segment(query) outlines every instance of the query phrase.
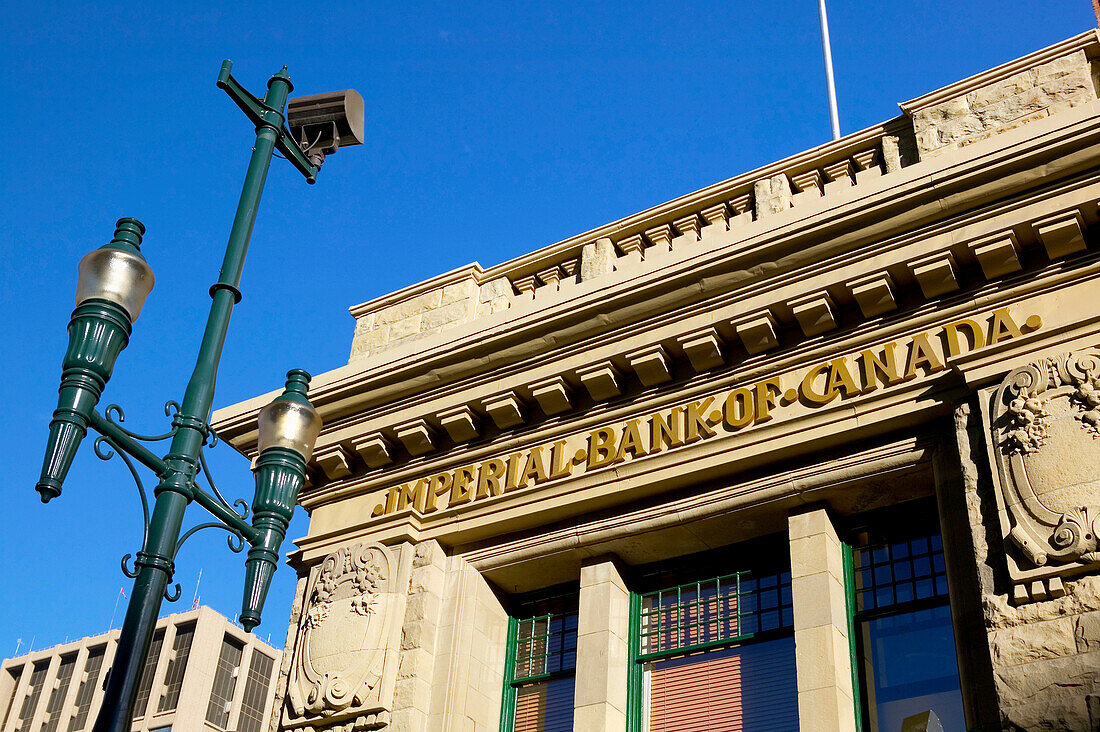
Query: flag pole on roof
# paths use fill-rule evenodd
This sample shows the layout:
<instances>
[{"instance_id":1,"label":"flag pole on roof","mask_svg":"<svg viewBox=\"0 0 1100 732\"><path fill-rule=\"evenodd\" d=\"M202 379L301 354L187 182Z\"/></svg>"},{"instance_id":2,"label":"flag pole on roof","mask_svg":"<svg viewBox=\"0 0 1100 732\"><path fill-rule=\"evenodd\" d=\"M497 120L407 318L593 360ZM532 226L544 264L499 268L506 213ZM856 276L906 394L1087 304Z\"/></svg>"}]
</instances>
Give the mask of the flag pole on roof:
<instances>
[{"instance_id":1,"label":"flag pole on roof","mask_svg":"<svg viewBox=\"0 0 1100 732\"><path fill-rule=\"evenodd\" d=\"M839 139L840 131L831 52L826 11L825 0L819 0L819 14L826 79L832 136L834 140ZM1093 0L1094 5L1100 0ZM1098 11L1098 19L1100 19L1100 11Z\"/></svg>"}]
</instances>

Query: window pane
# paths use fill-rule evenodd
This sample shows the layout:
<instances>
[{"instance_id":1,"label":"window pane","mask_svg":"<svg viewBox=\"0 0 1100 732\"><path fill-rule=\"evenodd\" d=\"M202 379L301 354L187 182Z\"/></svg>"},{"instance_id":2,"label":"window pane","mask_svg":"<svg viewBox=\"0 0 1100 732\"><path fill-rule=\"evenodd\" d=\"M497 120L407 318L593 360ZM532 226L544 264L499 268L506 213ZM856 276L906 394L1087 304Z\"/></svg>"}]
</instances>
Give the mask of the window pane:
<instances>
[{"instance_id":1,"label":"window pane","mask_svg":"<svg viewBox=\"0 0 1100 732\"><path fill-rule=\"evenodd\" d=\"M515 689L514 732L568 732L573 729L574 671L576 664L578 592L575 586L529 597L516 603L513 613L516 624L516 635L513 650L515 660L510 672L510 682Z\"/></svg>"},{"instance_id":2,"label":"window pane","mask_svg":"<svg viewBox=\"0 0 1100 732\"><path fill-rule=\"evenodd\" d=\"M18 690L18 683L21 677L23 666L8 668L7 673L9 674L12 691L8 699L6 709L2 719L0 719L0 729L5 727L15 701L15 697Z\"/></svg>"},{"instance_id":3,"label":"window pane","mask_svg":"<svg viewBox=\"0 0 1100 732\"><path fill-rule=\"evenodd\" d=\"M87 722L94 694L96 691L105 651L105 646L90 650L75 701L75 711L68 726L68 732L77 732L83 729Z\"/></svg>"},{"instance_id":4,"label":"window pane","mask_svg":"<svg viewBox=\"0 0 1100 732\"><path fill-rule=\"evenodd\" d=\"M514 732L571 732L573 728L574 678L570 676L531 684L519 687L516 692L516 708Z\"/></svg>"},{"instance_id":5,"label":"window pane","mask_svg":"<svg viewBox=\"0 0 1100 732\"><path fill-rule=\"evenodd\" d=\"M894 732L901 729L902 721L907 717L930 709L935 712L945 730L965 729L960 688L949 606L943 605L937 607L898 613L862 621L860 625L867 708L871 732Z\"/></svg>"},{"instance_id":6,"label":"window pane","mask_svg":"<svg viewBox=\"0 0 1100 732\"><path fill-rule=\"evenodd\" d=\"M76 653L62 657L58 670L56 681L47 703L46 712L42 727L42 732L55 732L59 723L61 714L61 708L68 690L74 671L76 663Z\"/></svg>"},{"instance_id":7,"label":"window pane","mask_svg":"<svg viewBox=\"0 0 1100 732\"><path fill-rule=\"evenodd\" d=\"M535 677L563 672L575 668L576 659L577 627L577 593L571 592L520 604L517 613L517 633L512 681L518 682Z\"/></svg>"},{"instance_id":8,"label":"window pane","mask_svg":"<svg viewBox=\"0 0 1100 732\"><path fill-rule=\"evenodd\" d=\"M765 572L741 572L672 587L642 595L640 625L641 653L647 654L664 652L716 643L758 633L793 627L791 580L789 570Z\"/></svg>"},{"instance_id":9,"label":"window pane","mask_svg":"<svg viewBox=\"0 0 1100 732\"><path fill-rule=\"evenodd\" d=\"M28 732L35 712L39 702L49 665L49 659L34 663L28 689L20 711L19 722L15 728L15 732Z\"/></svg>"},{"instance_id":10,"label":"window pane","mask_svg":"<svg viewBox=\"0 0 1100 732\"><path fill-rule=\"evenodd\" d=\"M239 732L260 732L264 721L263 713L268 692L273 665L273 659L257 651L253 651L245 687L240 717L237 727Z\"/></svg>"},{"instance_id":11,"label":"window pane","mask_svg":"<svg viewBox=\"0 0 1100 732\"><path fill-rule=\"evenodd\" d=\"M771 732L798 732L797 693L794 639L788 637L656 661L647 665L649 693L648 732L739 732L743 730L767 730Z\"/></svg>"},{"instance_id":12,"label":"window pane","mask_svg":"<svg viewBox=\"0 0 1100 732\"><path fill-rule=\"evenodd\" d=\"M939 534L932 533L887 543L887 540L865 534L853 549L853 556L856 608L857 612L883 609L915 600L947 596L946 574Z\"/></svg>"},{"instance_id":13,"label":"window pane","mask_svg":"<svg viewBox=\"0 0 1100 732\"><path fill-rule=\"evenodd\" d=\"M139 685L134 707L134 718L144 716L147 706L164 637L164 629L155 631L146 659Z\"/></svg>"},{"instance_id":14,"label":"window pane","mask_svg":"<svg viewBox=\"0 0 1100 732\"><path fill-rule=\"evenodd\" d=\"M175 710L178 703L193 637L194 629L193 625L177 628L172 653L165 675L164 683L167 689L158 706L158 712Z\"/></svg>"},{"instance_id":15,"label":"window pane","mask_svg":"<svg viewBox=\"0 0 1100 732\"><path fill-rule=\"evenodd\" d=\"M226 635L223 640L215 675L213 685L206 716L207 721L223 729L228 725L230 708L236 686L236 682L243 651L244 645Z\"/></svg>"}]
</instances>

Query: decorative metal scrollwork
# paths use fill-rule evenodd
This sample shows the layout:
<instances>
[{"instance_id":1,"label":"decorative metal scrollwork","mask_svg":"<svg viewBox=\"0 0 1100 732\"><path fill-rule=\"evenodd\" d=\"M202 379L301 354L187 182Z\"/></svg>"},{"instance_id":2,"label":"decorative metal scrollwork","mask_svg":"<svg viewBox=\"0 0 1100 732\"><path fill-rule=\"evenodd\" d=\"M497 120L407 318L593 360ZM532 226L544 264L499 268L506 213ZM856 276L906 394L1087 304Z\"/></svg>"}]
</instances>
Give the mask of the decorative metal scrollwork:
<instances>
[{"instance_id":1,"label":"decorative metal scrollwork","mask_svg":"<svg viewBox=\"0 0 1100 732\"><path fill-rule=\"evenodd\" d=\"M192 527L182 535L176 544L172 554L173 561L186 540L203 529L211 528L224 530L228 532L227 542L231 551L238 553L243 550L244 540L240 533L233 529L219 522L205 522Z\"/></svg>"},{"instance_id":2,"label":"decorative metal scrollwork","mask_svg":"<svg viewBox=\"0 0 1100 732\"><path fill-rule=\"evenodd\" d=\"M108 461L117 454L125 463L136 485L142 509L143 527L143 536L141 545L144 547L147 542L150 525L150 514L148 500L142 480L134 464L127 454L123 451L107 436L98 436L93 444L93 451L101 460ZM127 554L123 559L123 573L132 578L136 577L136 572L132 575L126 568L126 562L131 555ZM114 449L103 452L102 444L106 444Z\"/></svg>"},{"instance_id":3,"label":"decorative metal scrollwork","mask_svg":"<svg viewBox=\"0 0 1100 732\"><path fill-rule=\"evenodd\" d=\"M133 439L146 442L154 442L166 440L174 436L177 430L175 426L168 432L158 435L145 435L134 432L122 426L122 424L125 420L125 415L121 407L116 404L109 404L104 411L104 418L122 432ZM113 418L112 415L116 415L117 419Z\"/></svg>"},{"instance_id":4,"label":"decorative metal scrollwork","mask_svg":"<svg viewBox=\"0 0 1100 732\"><path fill-rule=\"evenodd\" d=\"M120 445L108 435L100 435L95 440L92 448L99 459L106 461L118 456L123 460L136 486L142 512L143 530L141 546L145 547L148 541L150 528L150 506L146 489L134 461ZM123 435L133 440L143 442L158 442L172 438L180 427L180 404L170 400L164 405L164 413L173 419L172 430L158 435L147 435L135 432L122 426L126 418L122 408L115 404L108 405L104 412L104 420L120 433L117 439L121 440ZM231 504L218 489L205 458L204 450L200 448L199 455L201 473L214 499L242 521L247 521L250 511L249 503L239 498ZM171 558L173 563L185 541L203 529L214 528L228 532L227 545L233 553L241 553L246 543L241 531L219 522L206 522L191 527L176 542ZM139 571L129 552L121 559L121 568L124 575L132 579L137 578ZM214 448L220 441L215 431L203 422L201 426L205 448ZM182 589L178 582L164 591L164 599L174 603L181 597ZM206 493L194 479L190 487L193 492Z\"/></svg>"}]
</instances>

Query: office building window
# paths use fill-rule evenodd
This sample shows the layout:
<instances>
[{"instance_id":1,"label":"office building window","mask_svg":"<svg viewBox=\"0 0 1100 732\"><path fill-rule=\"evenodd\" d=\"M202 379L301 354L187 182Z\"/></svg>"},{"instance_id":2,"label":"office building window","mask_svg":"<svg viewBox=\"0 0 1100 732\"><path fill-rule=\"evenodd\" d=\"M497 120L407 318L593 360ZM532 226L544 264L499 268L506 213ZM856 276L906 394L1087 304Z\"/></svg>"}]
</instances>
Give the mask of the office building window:
<instances>
[{"instance_id":1,"label":"office building window","mask_svg":"<svg viewBox=\"0 0 1100 732\"><path fill-rule=\"evenodd\" d=\"M145 716L157 665L164 638L164 629L158 629L154 633L149 650L143 669L139 684L134 706L134 718Z\"/></svg>"},{"instance_id":2,"label":"office building window","mask_svg":"<svg viewBox=\"0 0 1100 732\"><path fill-rule=\"evenodd\" d=\"M194 624L177 627L171 655L165 675L164 681L166 689L158 705L158 712L175 710L178 702L194 633Z\"/></svg>"},{"instance_id":3,"label":"office building window","mask_svg":"<svg viewBox=\"0 0 1100 732\"><path fill-rule=\"evenodd\" d=\"M260 732L264 722L264 709L269 687L269 682L273 666L273 659L259 652L254 650L252 654L245 686L240 717L237 727L239 732Z\"/></svg>"},{"instance_id":4,"label":"office building window","mask_svg":"<svg viewBox=\"0 0 1100 732\"><path fill-rule=\"evenodd\" d=\"M32 669L27 695L23 700L18 721L13 732L29 732L33 717L36 712L49 666L49 658L35 663Z\"/></svg>"},{"instance_id":5,"label":"office building window","mask_svg":"<svg viewBox=\"0 0 1100 732\"><path fill-rule=\"evenodd\" d=\"M965 729L944 559L935 503L923 502L861 517L861 526L852 533L849 573L851 580L849 603L853 613L854 661L859 677L863 729L867 732L892 732L901 728L905 718L931 709L945 729Z\"/></svg>"},{"instance_id":6,"label":"office building window","mask_svg":"<svg viewBox=\"0 0 1100 732\"><path fill-rule=\"evenodd\" d=\"M632 595L632 710L637 729L647 732L737 732L741 730L798 731L791 578L788 563L731 563L729 551L722 555L694 558L688 571L674 569L643 573L641 584L655 589ZM768 551L745 547L744 557L783 556L784 544L777 542ZM700 574L718 568L727 570L721 574Z\"/></svg>"},{"instance_id":7,"label":"office building window","mask_svg":"<svg viewBox=\"0 0 1100 732\"><path fill-rule=\"evenodd\" d=\"M88 719L93 699L97 686L105 652L105 645L89 650L88 656L74 703L74 712L68 726L68 732L77 732L84 729Z\"/></svg>"},{"instance_id":8,"label":"office building window","mask_svg":"<svg viewBox=\"0 0 1100 732\"><path fill-rule=\"evenodd\" d=\"M570 732L573 728L574 679L576 663L578 588L573 585L521 598L514 606L510 621L506 676L506 692L502 728L506 732Z\"/></svg>"},{"instance_id":9,"label":"office building window","mask_svg":"<svg viewBox=\"0 0 1100 732\"><path fill-rule=\"evenodd\" d=\"M60 720L62 705L66 696L75 668L77 657L75 653L61 657L55 684L48 699L42 728L42 732L55 732Z\"/></svg>"},{"instance_id":10,"label":"office building window","mask_svg":"<svg viewBox=\"0 0 1100 732\"><path fill-rule=\"evenodd\" d=\"M243 644L228 636L224 636L214 678L213 686L206 715L206 721L224 729L228 725L230 712L243 652Z\"/></svg>"},{"instance_id":11,"label":"office building window","mask_svg":"<svg viewBox=\"0 0 1100 732\"><path fill-rule=\"evenodd\" d=\"M5 728L14 703L16 694L18 690L18 684L22 674L23 666L18 667L9 668L7 672L9 676L9 682L11 685L11 694L9 695L4 715L0 722L0 729Z\"/></svg>"}]
</instances>

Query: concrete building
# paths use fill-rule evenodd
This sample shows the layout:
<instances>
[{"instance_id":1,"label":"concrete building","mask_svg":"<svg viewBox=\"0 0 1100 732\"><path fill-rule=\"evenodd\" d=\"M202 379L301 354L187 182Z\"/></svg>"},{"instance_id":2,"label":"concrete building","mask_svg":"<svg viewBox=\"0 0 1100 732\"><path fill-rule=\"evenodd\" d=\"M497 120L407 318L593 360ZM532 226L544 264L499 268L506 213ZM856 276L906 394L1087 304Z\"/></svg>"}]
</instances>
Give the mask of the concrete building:
<instances>
[{"instance_id":1,"label":"concrete building","mask_svg":"<svg viewBox=\"0 0 1100 732\"><path fill-rule=\"evenodd\" d=\"M281 654L206 606L159 619L137 695L133 732L194 732L220 730L255 732L266 730L274 705ZM3 732L73 732L91 730L102 701L104 682L116 649L119 630L5 660L0 668L0 702L5 706L0 728Z\"/></svg>"},{"instance_id":2,"label":"concrete building","mask_svg":"<svg viewBox=\"0 0 1100 732\"><path fill-rule=\"evenodd\" d=\"M679 730L901 730L1100 729L1100 245L1100 114L1098 33L1091 31L900 105L896 118L491 268L472 264L350 309L355 323L349 364L315 377L310 395L325 420L302 501L311 525L290 560L299 578L280 680L278 730L673 732ZM219 411L215 426L242 452L255 455L255 415L271 394Z\"/></svg>"}]
</instances>

